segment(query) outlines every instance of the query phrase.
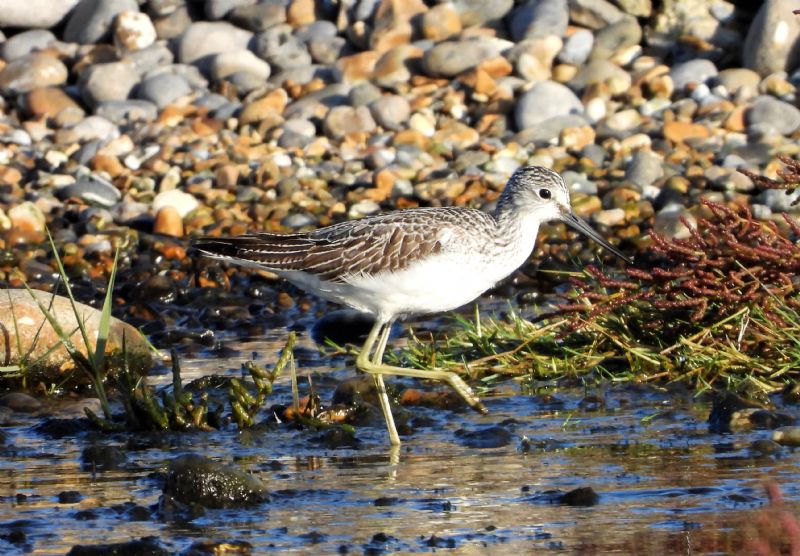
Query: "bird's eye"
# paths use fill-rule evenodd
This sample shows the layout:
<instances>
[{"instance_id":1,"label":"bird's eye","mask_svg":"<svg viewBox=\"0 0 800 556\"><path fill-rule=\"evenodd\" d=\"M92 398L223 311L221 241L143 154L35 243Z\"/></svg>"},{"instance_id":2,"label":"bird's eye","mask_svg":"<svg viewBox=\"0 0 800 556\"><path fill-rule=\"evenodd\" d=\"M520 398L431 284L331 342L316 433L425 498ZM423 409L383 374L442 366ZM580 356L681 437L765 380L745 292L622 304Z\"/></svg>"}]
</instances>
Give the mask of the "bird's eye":
<instances>
[{"instance_id":1,"label":"bird's eye","mask_svg":"<svg viewBox=\"0 0 800 556\"><path fill-rule=\"evenodd\" d=\"M543 199L550 199L551 197L551 192L549 189L543 188L538 191L539 196Z\"/></svg>"}]
</instances>

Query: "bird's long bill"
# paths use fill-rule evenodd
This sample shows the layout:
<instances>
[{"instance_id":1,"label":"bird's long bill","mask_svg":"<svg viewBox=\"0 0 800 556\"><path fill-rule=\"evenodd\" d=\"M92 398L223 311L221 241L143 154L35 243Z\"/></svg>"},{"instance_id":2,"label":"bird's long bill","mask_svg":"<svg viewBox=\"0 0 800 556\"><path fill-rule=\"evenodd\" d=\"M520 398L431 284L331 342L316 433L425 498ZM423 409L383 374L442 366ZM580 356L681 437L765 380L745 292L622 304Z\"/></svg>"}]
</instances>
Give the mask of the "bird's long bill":
<instances>
[{"instance_id":1,"label":"bird's long bill","mask_svg":"<svg viewBox=\"0 0 800 556\"><path fill-rule=\"evenodd\" d=\"M562 215L562 220L567 224L596 242L604 248L625 261L629 264L633 263L632 259L623 254L617 249L609 243L585 221L570 211L565 211Z\"/></svg>"}]
</instances>

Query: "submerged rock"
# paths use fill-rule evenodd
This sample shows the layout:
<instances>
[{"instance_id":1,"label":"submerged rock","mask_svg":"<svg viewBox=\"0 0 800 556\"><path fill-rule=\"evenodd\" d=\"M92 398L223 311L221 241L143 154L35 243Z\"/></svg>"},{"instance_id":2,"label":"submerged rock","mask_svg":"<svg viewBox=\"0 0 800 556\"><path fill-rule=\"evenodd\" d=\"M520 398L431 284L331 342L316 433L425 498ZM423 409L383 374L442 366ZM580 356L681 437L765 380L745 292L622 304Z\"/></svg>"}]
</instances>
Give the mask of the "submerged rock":
<instances>
[{"instance_id":1,"label":"submerged rock","mask_svg":"<svg viewBox=\"0 0 800 556\"><path fill-rule=\"evenodd\" d=\"M189 454L174 459L170 464L164 489L164 493L185 504L197 504L210 508L233 508L253 505L270 500L266 487L260 479L235 467L219 463L199 455Z\"/></svg>"},{"instance_id":2,"label":"submerged rock","mask_svg":"<svg viewBox=\"0 0 800 556\"><path fill-rule=\"evenodd\" d=\"M156 537L146 537L139 539L121 543L90 545L74 545L68 553L68 556L99 556L120 555L155 556L169 556L172 552L164 548L160 543Z\"/></svg>"}]
</instances>

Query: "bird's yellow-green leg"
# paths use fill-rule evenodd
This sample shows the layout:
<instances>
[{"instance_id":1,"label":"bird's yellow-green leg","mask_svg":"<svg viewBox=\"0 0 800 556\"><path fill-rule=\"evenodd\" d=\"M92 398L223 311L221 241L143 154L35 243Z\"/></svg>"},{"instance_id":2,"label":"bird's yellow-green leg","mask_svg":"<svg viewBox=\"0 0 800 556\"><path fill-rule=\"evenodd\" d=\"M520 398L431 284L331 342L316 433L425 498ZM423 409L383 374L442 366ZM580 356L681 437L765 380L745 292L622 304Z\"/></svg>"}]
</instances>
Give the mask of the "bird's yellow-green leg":
<instances>
[{"instance_id":1,"label":"bird's yellow-green leg","mask_svg":"<svg viewBox=\"0 0 800 556\"><path fill-rule=\"evenodd\" d=\"M458 376L450 372L432 369L426 370L410 369L382 364L382 358L392 323L386 323L379 320L374 325L356 361L357 368L374 376L378 390L378 394L387 424L392 444L396 446L400 442L396 432L382 376L387 375L392 375L443 381L450 385L470 407L484 414L488 411L469 386ZM368 357L374 345L376 347L373 358Z\"/></svg>"}]
</instances>

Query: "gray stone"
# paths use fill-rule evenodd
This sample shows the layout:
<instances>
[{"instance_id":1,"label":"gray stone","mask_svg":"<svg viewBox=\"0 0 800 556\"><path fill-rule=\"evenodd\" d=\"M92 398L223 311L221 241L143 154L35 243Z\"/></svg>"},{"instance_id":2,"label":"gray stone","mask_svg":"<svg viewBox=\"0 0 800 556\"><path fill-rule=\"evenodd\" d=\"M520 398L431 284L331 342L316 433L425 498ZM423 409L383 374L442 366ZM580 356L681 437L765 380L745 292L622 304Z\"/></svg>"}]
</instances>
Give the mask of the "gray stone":
<instances>
[{"instance_id":1,"label":"gray stone","mask_svg":"<svg viewBox=\"0 0 800 556\"><path fill-rule=\"evenodd\" d=\"M325 20L319 20L300 27L294 30L294 36L300 41L306 44L313 39L318 39L331 38L337 36L339 32L336 26L333 22Z\"/></svg>"},{"instance_id":2,"label":"gray stone","mask_svg":"<svg viewBox=\"0 0 800 556\"><path fill-rule=\"evenodd\" d=\"M515 120L518 130L525 130L556 116L563 116L571 114L583 114L583 105L578 97L566 86L552 81L543 81L535 85L520 97L517 103L515 111Z\"/></svg>"},{"instance_id":3,"label":"gray stone","mask_svg":"<svg viewBox=\"0 0 800 556\"><path fill-rule=\"evenodd\" d=\"M668 203L655 215L653 227L655 232L669 239L688 239L691 235L690 229L684 223L685 220L692 228L696 228L697 223L695 217L682 205L678 203Z\"/></svg>"},{"instance_id":4,"label":"gray stone","mask_svg":"<svg viewBox=\"0 0 800 556\"><path fill-rule=\"evenodd\" d=\"M355 107L368 105L374 101L382 97L383 92L369 81L356 84L348 93L349 104Z\"/></svg>"},{"instance_id":5,"label":"gray stone","mask_svg":"<svg viewBox=\"0 0 800 556\"><path fill-rule=\"evenodd\" d=\"M340 139L349 133L360 132L371 132L375 130L376 124L368 108L363 106L354 108L349 106L338 106L331 109L328 113L323 123L323 130L328 137L335 139Z\"/></svg>"},{"instance_id":6,"label":"gray stone","mask_svg":"<svg viewBox=\"0 0 800 556\"><path fill-rule=\"evenodd\" d=\"M293 133L310 138L314 138L316 134L316 126L309 120L298 118L294 118L284 122L282 126L283 132Z\"/></svg>"},{"instance_id":7,"label":"gray stone","mask_svg":"<svg viewBox=\"0 0 800 556\"><path fill-rule=\"evenodd\" d=\"M157 68L154 70L145 74L143 78L147 79L156 75L165 73L182 77L190 86L194 90L205 91L208 87L208 82L205 77L201 74L198 68L192 65L186 64L170 64L172 65Z\"/></svg>"},{"instance_id":8,"label":"gray stone","mask_svg":"<svg viewBox=\"0 0 800 556\"><path fill-rule=\"evenodd\" d=\"M161 109L190 94L192 90L184 78L180 76L167 73L162 73L146 79L139 85L137 94L138 98L151 102Z\"/></svg>"},{"instance_id":9,"label":"gray stone","mask_svg":"<svg viewBox=\"0 0 800 556\"><path fill-rule=\"evenodd\" d=\"M332 37L326 37L312 38L307 44L309 53L314 61L321 64L333 64L341 57L348 55L352 53L352 49L347 41L344 37L336 36Z\"/></svg>"},{"instance_id":10,"label":"gray stone","mask_svg":"<svg viewBox=\"0 0 800 556\"><path fill-rule=\"evenodd\" d=\"M257 35L255 49L257 55L268 62L278 72L293 68L311 65L311 57L304 43L292 35L292 28L288 25L277 25Z\"/></svg>"},{"instance_id":11,"label":"gray stone","mask_svg":"<svg viewBox=\"0 0 800 556\"><path fill-rule=\"evenodd\" d=\"M572 88L576 90L581 90L588 86L603 83L607 84L612 94L619 94L628 90L632 81L630 74L609 60L599 59L590 62L582 67L575 76L569 83Z\"/></svg>"},{"instance_id":12,"label":"gray stone","mask_svg":"<svg viewBox=\"0 0 800 556\"><path fill-rule=\"evenodd\" d=\"M508 19L509 27L512 38L516 42L526 39L542 37L553 35L560 37L565 35L569 19L569 9L567 0L527 0L514 9Z\"/></svg>"},{"instance_id":13,"label":"gray stone","mask_svg":"<svg viewBox=\"0 0 800 556\"><path fill-rule=\"evenodd\" d=\"M65 143L81 143L93 141L107 141L115 138L119 136L119 131L116 125L109 120L101 116L95 115L86 118L69 128L59 130L56 135L56 142Z\"/></svg>"},{"instance_id":14,"label":"gray stone","mask_svg":"<svg viewBox=\"0 0 800 556\"><path fill-rule=\"evenodd\" d=\"M372 102L369 106L371 112L376 122L383 128L389 130L398 130L406 126L411 114L411 108L409 103L405 98L398 95L385 95Z\"/></svg>"},{"instance_id":15,"label":"gray stone","mask_svg":"<svg viewBox=\"0 0 800 556\"><path fill-rule=\"evenodd\" d=\"M233 85L239 93L240 95L247 94L254 91L264 89L268 82L261 75L245 71L237 71L226 76L224 79Z\"/></svg>"},{"instance_id":16,"label":"gray stone","mask_svg":"<svg viewBox=\"0 0 800 556\"><path fill-rule=\"evenodd\" d=\"M587 29L579 29L567 38L562 49L558 55L558 60L563 63L579 66L587 60L592 50L594 42L594 36L592 32Z\"/></svg>"},{"instance_id":17,"label":"gray stone","mask_svg":"<svg viewBox=\"0 0 800 556\"><path fill-rule=\"evenodd\" d=\"M792 211L796 211L800 205L796 204L800 198L800 190L795 190L790 193L788 190L770 189L766 189L754 198L754 202L767 207L773 212L782 213Z\"/></svg>"},{"instance_id":18,"label":"gray stone","mask_svg":"<svg viewBox=\"0 0 800 556\"><path fill-rule=\"evenodd\" d=\"M286 21L286 9L282 4L273 2L263 2L254 5L237 7L228 16L231 22L240 27L256 32L261 32Z\"/></svg>"},{"instance_id":19,"label":"gray stone","mask_svg":"<svg viewBox=\"0 0 800 556\"><path fill-rule=\"evenodd\" d=\"M174 59L173 53L167 46L165 41L159 41L143 49L131 52L123 60L133 65L134 70L141 75L148 73L158 68L167 66L173 63Z\"/></svg>"},{"instance_id":20,"label":"gray stone","mask_svg":"<svg viewBox=\"0 0 800 556\"><path fill-rule=\"evenodd\" d=\"M82 98L91 107L95 107L103 102L117 100L124 100L128 98L139 81L139 76L132 64L123 61L100 64L96 64L86 69L80 76L79 83Z\"/></svg>"},{"instance_id":21,"label":"gray stone","mask_svg":"<svg viewBox=\"0 0 800 556\"><path fill-rule=\"evenodd\" d=\"M53 27L62 21L78 2L78 0L3 0L0 12L0 28L40 28L44 29Z\"/></svg>"},{"instance_id":22,"label":"gray stone","mask_svg":"<svg viewBox=\"0 0 800 556\"><path fill-rule=\"evenodd\" d=\"M316 112L318 106L329 107L341 106L348 102L348 96L351 86L343 83L332 84L308 94L288 105L284 111L284 116L287 120L298 117L308 119L319 117Z\"/></svg>"},{"instance_id":23,"label":"gray stone","mask_svg":"<svg viewBox=\"0 0 800 556\"><path fill-rule=\"evenodd\" d=\"M185 7L187 0L148 0L147 3L148 12L154 17L163 17L168 16Z\"/></svg>"},{"instance_id":24,"label":"gray stone","mask_svg":"<svg viewBox=\"0 0 800 556\"><path fill-rule=\"evenodd\" d=\"M564 129L589 125L589 122L582 116L578 114L568 114L564 115L558 115L539 121L533 126L521 130L515 136L518 143L524 145L532 143L537 146L544 146L552 143L556 141Z\"/></svg>"},{"instance_id":25,"label":"gray stone","mask_svg":"<svg viewBox=\"0 0 800 556\"><path fill-rule=\"evenodd\" d=\"M676 91L681 91L691 84L700 84L705 83L708 79L718 75L718 70L712 61L703 59L696 59L674 65L671 69L669 74L673 81L674 85Z\"/></svg>"},{"instance_id":26,"label":"gray stone","mask_svg":"<svg viewBox=\"0 0 800 556\"><path fill-rule=\"evenodd\" d=\"M626 15L614 5L606 0L569 0L569 15L571 23L597 30L617 22Z\"/></svg>"},{"instance_id":27,"label":"gray stone","mask_svg":"<svg viewBox=\"0 0 800 556\"><path fill-rule=\"evenodd\" d=\"M54 192L55 196L62 201L71 198L77 198L87 203L104 207L111 207L121 200L121 193L113 184L95 177L90 177L86 176L79 179L75 183L57 188Z\"/></svg>"},{"instance_id":28,"label":"gray stone","mask_svg":"<svg viewBox=\"0 0 800 556\"><path fill-rule=\"evenodd\" d=\"M427 74L433 76L452 77L475 67L485 60L498 56L502 49L499 43L494 40L477 40L448 41L437 44L425 53L422 62L422 67Z\"/></svg>"},{"instance_id":29,"label":"gray stone","mask_svg":"<svg viewBox=\"0 0 800 556\"><path fill-rule=\"evenodd\" d=\"M755 18L749 26L743 49L743 65L757 72L762 76L781 71L791 72L800 65L800 22L797 15L792 14L794 10L800 9L800 0L766 0L761 6Z\"/></svg>"},{"instance_id":30,"label":"gray stone","mask_svg":"<svg viewBox=\"0 0 800 556\"><path fill-rule=\"evenodd\" d=\"M0 57L7 61L11 61L45 48L52 43L56 41L56 38L50 31L42 29L34 29L20 33L9 38L4 42L0 44Z\"/></svg>"},{"instance_id":31,"label":"gray stone","mask_svg":"<svg viewBox=\"0 0 800 556\"><path fill-rule=\"evenodd\" d=\"M81 0L70 16L63 34L64 41L83 44L91 44L99 42L107 42L110 38L114 19L121 11L139 11L138 3L134 0Z\"/></svg>"},{"instance_id":32,"label":"gray stone","mask_svg":"<svg viewBox=\"0 0 800 556\"><path fill-rule=\"evenodd\" d=\"M109 101L101 103L95 108L95 114L104 118L118 125L139 121L150 121L155 120L158 115L158 109L155 104L148 101L140 100L124 100L122 101Z\"/></svg>"},{"instance_id":33,"label":"gray stone","mask_svg":"<svg viewBox=\"0 0 800 556\"><path fill-rule=\"evenodd\" d=\"M625 168L625 179L634 184L640 186L645 186L653 184L664 176L661 157L654 153L649 151L637 151L631 158Z\"/></svg>"},{"instance_id":34,"label":"gray stone","mask_svg":"<svg viewBox=\"0 0 800 556\"><path fill-rule=\"evenodd\" d=\"M317 224L317 221L315 217L307 212L295 213L288 215L281 220L281 225L290 228L300 228L308 226L313 226Z\"/></svg>"},{"instance_id":35,"label":"gray stone","mask_svg":"<svg viewBox=\"0 0 800 556\"><path fill-rule=\"evenodd\" d=\"M753 127L757 126L761 127L766 126L772 127L781 134L788 135L797 130L800 126L800 110L793 105L770 96L765 95L757 98L750 109L745 113L746 124L749 130Z\"/></svg>"},{"instance_id":36,"label":"gray stone","mask_svg":"<svg viewBox=\"0 0 800 556\"><path fill-rule=\"evenodd\" d=\"M38 88L64 84L68 76L68 71L65 65L57 58L43 54L34 53L16 59L8 63L0 72L0 92L7 94L14 94L25 93Z\"/></svg>"},{"instance_id":37,"label":"gray stone","mask_svg":"<svg viewBox=\"0 0 800 556\"><path fill-rule=\"evenodd\" d=\"M513 0L455 0L451 3L459 16L462 26L466 27L477 26L481 26L501 19L507 15L513 7Z\"/></svg>"},{"instance_id":38,"label":"gray stone","mask_svg":"<svg viewBox=\"0 0 800 556\"><path fill-rule=\"evenodd\" d=\"M264 83L269 77L271 72L270 65L247 49L242 51L222 53L214 56L211 62L211 77L215 80L220 81L233 74L240 72L245 72L254 75Z\"/></svg>"},{"instance_id":39,"label":"gray stone","mask_svg":"<svg viewBox=\"0 0 800 556\"><path fill-rule=\"evenodd\" d=\"M178 60L183 63L203 64L208 62L213 55L226 52L233 52L247 49L253 37L253 33L238 28L226 22L195 22L179 37L177 46Z\"/></svg>"},{"instance_id":40,"label":"gray stone","mask_svg":"<svg viewBox=\"0 0 800 556\"><path fill-rule=\"evenodd\" d=\"M205 0L204 8L204 12L207 18L211 20L219 20L224 18L234 9L241 6L249 6L255 4L257 0Z\"/></svg>"},{"instance_id":41,"label":"gray stone","mask_svg":"<svg viewBox=\"0 0 800 556\"><path fill-rule=\"evenodd\" d=\"M642 38L642 30L635 18L631 17L624 17L618 21L608 25L601 29L595 35L594 47L591 53L590 60L604 59L609 59L617 52L623 49L640 43Z\"/></svg>"},{"instance_id":42,"label":"gray stone","mask_svg":"<svg viewBox=\"0 0 800 556\"><path fill-rule=\"evenodd\" d=\"M158 18L153 20L154 25L158 39L165 40L171 40L176 39L189 29L193 22L187 6L183 5L175 11L167 16Z\"/></svg>"}]
</instances>

